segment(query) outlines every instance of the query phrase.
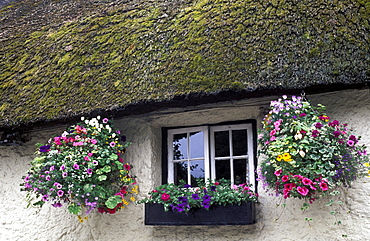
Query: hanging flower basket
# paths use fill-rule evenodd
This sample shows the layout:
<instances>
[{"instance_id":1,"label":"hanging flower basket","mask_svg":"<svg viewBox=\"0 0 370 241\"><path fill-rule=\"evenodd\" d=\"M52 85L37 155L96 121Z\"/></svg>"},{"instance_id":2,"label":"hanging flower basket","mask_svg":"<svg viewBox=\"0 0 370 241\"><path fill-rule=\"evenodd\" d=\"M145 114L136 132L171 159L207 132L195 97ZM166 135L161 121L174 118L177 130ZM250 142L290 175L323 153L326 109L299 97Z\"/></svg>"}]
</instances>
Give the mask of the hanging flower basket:
<instances>
[{"instance_id":1,"label":"hanging flower basket","mask_svg":"<svg viewBox=\"0 0 370 241\"><path fill-rule=\"evenodd\" d=\"M325 109L324 105L312 106L305 98L293 96L291 100L284 96L283 98L272 102L270 111L263 121L263 129L259 137L260 150L258 155L264 158L259 171L259 179L267 191L271 191L286 198L306 198L311 203L337 186L350 187L354 180L365 175L369 175L369 168L368 157L364 145L360 145L360 138L350 133L347 125L332 119L324 113Z\"/></svg>"},{"instance_id":2,"label":"hanging flower basket","mask_svg":"<svg viewBox=\"0 0 370 241\"><path fill-rule=\"evenodd\" d=\"M183 182L179 185L167 184L157 187L149 193L149 197L138 202L145 203L145 225L240 225L251 224L255 222L255 203L257 200L257 194L252 191L250 185L246 184L235 185L231 185L229 181L222 179L216 182L209 181L206 183L199 182L197 187L193 187Z\"/></svg>"},{"instance_id":3,"label":"hanging flower basket","mask_svg":"<svg viewBox=\"0 0 370 241\"><path fill-rule=\"evenodd\" d=\"M123 155L129 143L125 142L125 137L120 135L120 131L114 131L111 125L111 121L106 118L102 119L99 117L89 120L82 119L83 122L73 126L66 130L62 135L51 138L47 144L38 144L37 152L38 156L31 162L31 167L24 179L22 191L26 191L29 205L41 207L46 202L50 202L53 207L60 207L66 204L70 213L78 215L81 222L83 221L81 215L84 209L86 215L95 210L101 213L108 213L112 214L129 204L129 201L135 201L133 195L138 193L135 177L130 174L132 167L130 164L124 162Z\"/></svg>"}]
</instances>

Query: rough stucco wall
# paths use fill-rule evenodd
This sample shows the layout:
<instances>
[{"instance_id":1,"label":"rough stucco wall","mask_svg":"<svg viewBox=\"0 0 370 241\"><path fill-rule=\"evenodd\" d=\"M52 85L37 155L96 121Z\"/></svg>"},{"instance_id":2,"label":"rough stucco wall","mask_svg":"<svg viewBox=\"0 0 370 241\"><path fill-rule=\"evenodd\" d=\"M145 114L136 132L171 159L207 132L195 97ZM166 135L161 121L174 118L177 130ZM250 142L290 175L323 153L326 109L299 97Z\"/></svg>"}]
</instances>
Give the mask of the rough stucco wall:
<instances>
[{"instance_id":1,"label":"rough stucco wall","mask_svg":"<svg viewBox=\"0 0 370 241\"><path fill-rule=\"evenodd\" d=\"M89 220L81 224L63 208L56 209L47 204L37 214L35 209L25 209L24 194L19 191L21 176L25 174L35 149L35 143L47 141L52 135L61 133L68 125L38 130L33 130L30 134L33 139L22 146L0 146L0 175L1 179L0 190L0 240L101 240L255 240L344 240L340 235L347 234L349 240L366 240L370 235L370 209L370 186L369 179L363 179L355 183L353 189L343 190L342 200L345 204L336 217L343 222L340 227L333 225L336 220L325 206L328 200L319 200L304 214L300 209L303 200L284 200L268 195L259 187L260 198L257 207L257 223L249 226L197 226L193 227L183 226L178 227L148 226L143 225L143 205L129 205L128 208L114 215L92 215ZM243 102L232 102L173 110L164 110L153 115L139 116L116 121L116 127L122 131L132 143L127 152L126 160L134 165L134 172L139 178L140 196L144 196L152 187L159 184L161 180L161 127L205 124L247 119L261 119L263 115L261 105L268 106L269 101L276 97L267 97L262 99L255 99ZM370 98L369 89L360 91L347 91L307 97L314 103L321 103L327 106L327 112L331 117L350 124L356 134L363 134L362 142L370 146L370 139L368 135L370 127ZM304 217L314 218L310 224L304 221ZM288 206L284 209L275 205L280 202Z\"/></svg>"}]
</instances>

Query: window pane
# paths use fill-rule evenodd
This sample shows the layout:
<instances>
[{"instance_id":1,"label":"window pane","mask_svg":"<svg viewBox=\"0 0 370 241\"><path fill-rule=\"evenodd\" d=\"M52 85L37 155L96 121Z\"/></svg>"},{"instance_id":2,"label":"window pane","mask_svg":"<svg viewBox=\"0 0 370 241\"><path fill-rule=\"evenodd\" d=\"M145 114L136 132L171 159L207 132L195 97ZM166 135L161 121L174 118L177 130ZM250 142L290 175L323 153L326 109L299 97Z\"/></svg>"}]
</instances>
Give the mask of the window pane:
<instances>
[{"instance_id":1,"label":"window pane","mask_svg":"<svg viewBox=\"0 0 370 241\"><path fill-rule=\"evenodd\" d=\"M177 186L178 185L180 180L184 180L187 184L187 172L188 174L187 167L187 162L177 162L179 163L174 163L174 182Z\"/></svg>"},{"instance_id":2,"label":"window pane","mask_svg":"<svg viewBox=\"0 0 370 241\"><path fill-rule=\"evenodd\" d=\"M241 184L247 182L246 176L247 170L247 160L245 159L240 159L236 160L233 160L234 168L234 184Z\"/></svg>"},{"instance_id":3,"label":"window pane","mask_svg":"<svg viewBox=\"0 0 370 241\"><path fill-rule=\"evenodd\" d=\"M247 155L247 130L245 129L243 130L233 130L232 133L233 152L233 156L236 156Z\"/></svg>"},{"instance_id":4,"label":"window pane","mask_svg":"<svg viewBox=\"0 0 370 241\"><path fill-rule=\"evenodd\" d=\"M204 164L204 160L201 160L197 161L191 161L190 164L191 183L192 186L197 186L197 179L202 179L204 182L205 177Z\"/></svg>"},{"instance_id":5,"label":"window pane","mask_svg":"<svg viewBox=\"0 0 370 241\"><path fill-rule=\"evenodd\" d=\"M204 157L204 134L201 130L200 132L196 132L190 133L190 158L195 158Z\"/></svg>"},{"instance_id":6,"label":"window pane","mask_svg":"<svg viewBox=\"0 0 370 241\"><path fill-rule=\"evenodd\" d=\"M187 134L185 133L181 133L183 134L175 134L173 140L173 160L187 159Z\"/></svg>"},{"instance_id":7,"label":"window pane","mask_svg":"<svg viewBox=\"0 0 370 241\"><path fill-rule=\"evenodd\" d=\"M221 157L230 156L229 139L229 132L227 131L219 131L221 132L216 132L214 133L215 147L215 156L217 157Z\"/></svg>"},{"instance_id":8,"label":"window pane","mask_svg":"<svg viewBox=\"0 0 370 241\"><path fill-rule=\"evenodd\" d=\"M229 180L231 179L230 168L230 160L216 160L215 164L216 174L216 179L219 179L224 178Z\"/></svg>"}]
</instances>

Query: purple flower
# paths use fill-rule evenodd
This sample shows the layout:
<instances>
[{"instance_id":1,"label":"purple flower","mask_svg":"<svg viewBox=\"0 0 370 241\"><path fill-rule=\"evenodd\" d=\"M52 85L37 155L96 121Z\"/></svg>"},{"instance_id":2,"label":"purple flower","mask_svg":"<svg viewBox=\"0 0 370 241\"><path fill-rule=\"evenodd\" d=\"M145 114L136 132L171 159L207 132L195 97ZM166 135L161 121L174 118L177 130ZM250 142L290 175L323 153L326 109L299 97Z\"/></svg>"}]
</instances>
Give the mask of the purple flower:
<instances>
[{"instance_id":1,"label":"purple flower","mask_svg":"<svg viewBox=\"0 0 370 241\"><path fill-rule=\"evenodd\" d=\"M216 186L211 186L210 190L211 188L211 191L216 191Z\"/></svg>"},{"instance_id":2,"label":"purple flower","mask_svg":"<svg viewBox=\"0 0 370 241\"><path fill-rule=\"evenodd\" d=\"M193 187L189 184L186 184L185 183L184 188L190 188Z\"/></svg>"},{"instance_id":3,"label":"purple flower","mask_svg":"<svg viewBox=\"0 0 370 241\"><path fill-rule=\"evenodd\" d=\"M93 169L87 169L86 173L87 171L87 174L91 175L89 174L92 174L93 171L91 170Z\"/></svg>"},{"instance_id":4,"label":"purple flower","mask_svg":"<svg viewBox=\"0 0 370 241\"><path fill-rule=\"evenodd\" d=\"M76 171L77 170L79 169L79 165L76 163L74 163L73 167Z\"/></svg>"},{"instance_id":5,"label":"purple flower","mask_svg":"<svg viewBox=\"0 0 370 241\"><path fill-rule=\"evenodd\" d=\"M62 175L63 179L64 178L68 176L68 173L67 172L63 172Z\"/></svg>"},{"instance_id":6,"label":"purple flower","mask_svg":"<svg viewBox=\"0 0 370 241\"><path fill-rule=\"evenodd\" d=\"M321 129L323 126L323 124L319 122L318 121L315 125L315 126L317 129Z\"/></svg>"},{"instance_id":7,"label":"purple flower","mask_svg":"<svg viewBox=\"0 0 370 241\"><path fill-rule=\"evenodd\" d=\"M192 194L192 199L195 200L199 200L199 195L197 194Z\"/></svg>"},{"instance_id":8,"label":"purple flower","mask_svg":"<svg viewBox=\"0 0 370 241\"><path fill-rule=\"evenodd\" d=\"M332 127L339 126L339 124L340 124L338 120L334 120L334 121L328 123L328 125Z\"/></svg>"},{"instance_id":9,"label":"purple flower","mask_svg":"<svg viewBox=\"0 0 370 241\"><path fill-rule=\"evenodd\" d=\"M339 137L341 133L340 131L334 131L333 134L335 137Z\"/></svg>"},{"instance_id":10,"label":"purple flower","mask_svg":"<svg viewBox=\"0 0 370 241\"><path fill-rule=\"evenodd\" d=\"M317 130L313 130L312 133L312 137L319 137L317 136L321 133Z\"/></svg>"},{"instance_id":11,"label":"purple flower","mask_svg":"<svg viewBox=\"0 0 370 241\"><path fill-rule=\"evenodd\" d=\"M50 179L52 178L48 175L44 178L48 181L52 180Z\"/></svg>"},{"instance_id":12,"label":"purple flower","mask_svg":"<svg viewBox=\"0 0 370 241\"><path fill-rule=\"evenodd\" d=\"M348 140L347 143L348 146L354 146L355 142L352 140Z\"/></svg>"},{"instance_id":13,"label":"purple flower","mask_svg":"<svg viewBox=\"0 0 370 241\"><path fill-rule=\"evenodd\" d=\"M62 190L58 190L57 195L60 197L64 195L64 191Z\"/></svg>"},{"instance_id":14,"label":"purple flower","mask_svg":"<svg viewBox=\"0 0 370 241\"><path fill-rule=\"evenodd\" d=\"M59 202L55 203L50 205L54 206L52 207L62 207L62 204Z\"/></svg>"},{"instance_id":15,"label":"purple flower","mask_svg":"<svg viewBox=\"0 0 370 241\"><path fill-rule=\"evenodd\" d=\"M124 135L121 136L121 141L124 142L126 142L126 136ZM119 132L118 134L120 134Z\"/></svg>"},{"instance_id":16,"label":"purple flower","mask_svg":"<svg viewBox=\"0 0 370 241\"><path fill-rule=\"evenodd\" d=\"M41 152L46 152L50 150L50 145L43 145L45 146L41 146L39 150Z\"/></svg>"},{"instance_id":17,"label":"purple flower","mask_svg":"<svg viewBox=\"0 0 370 241\"><path fill-rule=\"evenodd\" d=\"M65 170L65 165L63 164L60 168L60 170Z\"/></svg>"}]
</instances>

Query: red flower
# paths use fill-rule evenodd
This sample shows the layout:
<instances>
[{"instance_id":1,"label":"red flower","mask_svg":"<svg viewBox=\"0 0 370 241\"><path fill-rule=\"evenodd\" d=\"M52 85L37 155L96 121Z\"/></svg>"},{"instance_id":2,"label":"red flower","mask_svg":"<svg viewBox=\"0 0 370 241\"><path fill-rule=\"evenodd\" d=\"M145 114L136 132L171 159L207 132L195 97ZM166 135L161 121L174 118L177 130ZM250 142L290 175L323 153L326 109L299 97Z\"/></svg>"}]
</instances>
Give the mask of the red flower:
<instances>
[{"instance_id":1,"label":"red flower","mask_svg":"<svg viewBox=\"0 0 370 241\"><path fill-rule=\"evenodd\" d=\"M124 165L124 169L128 171L132 170L131 169L131 167L128 163Z\"/></svg>"},{"instance_id":2,"label":"red flower","mask_svg":"<svg viewBox=\"0 0 370 241\"><path fill-rule=\"evenodd\" d=\"M320 187L323 191L327 191L329 189L327 183L323 182L322 181L319 185Z\"/></svg>"},{"instance_id":3,"label":"red flower","mask_svg":"<svg viewBox=\"0 0 370 241\"><path fill-rule=\"evenodd\" d=\"M170 199L170 195L166 193L163 193L161 197L162 200L164 201L168 201Z\"/></svg>"},{"instance_id":4,"label":"red flower","mask_svg":"<svg viewBox=\"0 0 370 241\"><path fill-rule=\"evenodd\" d=\"M288 175L284 175L282 178L283 183L284 182L287 182L289 180L289 176Z\"/></svg>"},{"instance_id":5,"label":"red flower","mask_svg":"<svg viewBox=\"0 0 370 241\"><path fill-rule=\"evenodd\" d=\"M297 188L297 192L301 194L302 196L306 196L308 193L309 191L310 190L305 187L298 186Z\"/></svg>"}]
</instances>

